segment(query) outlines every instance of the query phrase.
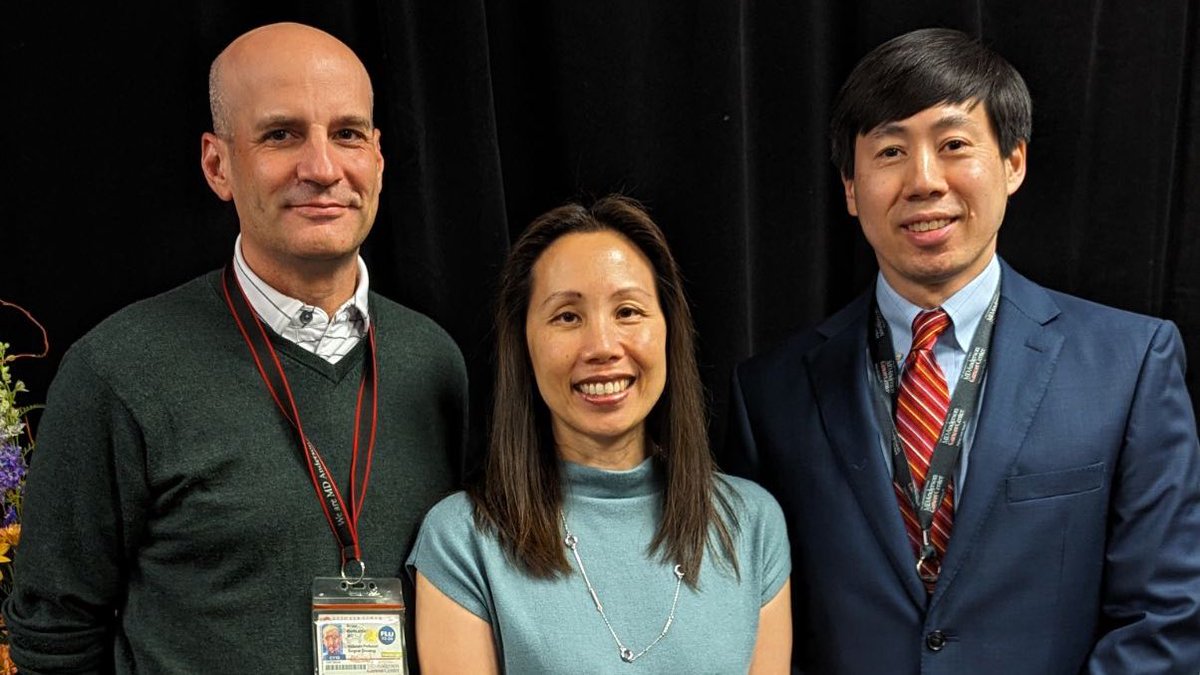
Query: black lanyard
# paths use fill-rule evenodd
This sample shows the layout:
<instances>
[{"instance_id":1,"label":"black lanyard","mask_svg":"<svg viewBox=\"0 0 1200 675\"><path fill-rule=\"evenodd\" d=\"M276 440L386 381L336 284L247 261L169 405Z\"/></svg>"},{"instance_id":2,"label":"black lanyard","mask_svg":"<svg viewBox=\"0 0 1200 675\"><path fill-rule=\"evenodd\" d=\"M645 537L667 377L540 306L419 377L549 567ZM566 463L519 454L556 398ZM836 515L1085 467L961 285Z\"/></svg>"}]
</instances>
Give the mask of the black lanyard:
<instances>
[{"instance_id":1,"label":"black lanyard","mask_svg":"<svg viewBox=\"0 0 1200 675\"><path fill-rule=\"evenodd\" d=\"M931 459L923 490L919 494L893 419L898 391L898 367L893 354L893 345L889 327L878 306L877 299L872 299L868 340L873 366L873 384L879 422L885 435L890 438L893 467L893 479L912 506L923 535L922 549L917 566L920 573L923 561L936 561L936 553L928 540L935 513L941 504L962 448L966 428L975 414L983 379L986 372L989 352L1000 295L998 286L971 343Z\"/></svg>"},{"instance_id":2,"label":"black lanyard","mask_svg":"<svg viewBox=\"0 0 1200 675\"><path fill-rule=\"evenodd\" d=\"M377 395L378 375L374 326L368 329L369 348L365 352L365 362L356 402L350 483L351 504L346 504L321 455L305 433L287 378L265 327L249 303L231 265L227 265L223 272L223 289L225 300L250 352L261 377L282 415L295 429L300 447L306 458L311 480L328 522L340 547L343 578L349 563L358 563L357 577L361 578L365 571L358 535L358 518L363 508L371 466L377 426ZM357 489L360 438L368 438L366 455L361 482L361 489ZM363 415L363 402L366 398L370 400L370 415ZM263 355L269 356L270 364L264 365Z\"/></svg>"}]
</instances>

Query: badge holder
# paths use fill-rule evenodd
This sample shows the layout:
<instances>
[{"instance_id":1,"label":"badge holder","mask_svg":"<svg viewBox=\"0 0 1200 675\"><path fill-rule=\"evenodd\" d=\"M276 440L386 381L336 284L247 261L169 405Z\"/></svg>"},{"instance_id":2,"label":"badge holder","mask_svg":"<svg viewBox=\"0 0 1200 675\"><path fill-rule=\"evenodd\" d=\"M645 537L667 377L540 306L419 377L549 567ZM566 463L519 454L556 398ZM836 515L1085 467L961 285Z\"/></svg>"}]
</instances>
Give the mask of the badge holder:
<instances>
[{"instance_id":1,"label":"badge holder","mask_svg":"<svg viewBox=\"0 0 1200 675\"><path fill-rule=\"evenodd\" d=\"M352 560L343 568L341 577L318 577L313 580L312 599L314 674L321 675L351 672L366 675L407 675L407 669L404 626L406 618L401 581L397 578L367 578L364 565ZM357 567L358 575L347 575L347 568Z\"/></svg>"},{"instance_id":2,"label":"badge holder","mask_svg":"<svg viewBox=\"0 0 1200 675\"><path fill-rule=\"evenodd\" d=\"M927 584L935 584L938 580L941 568L941 563L936 548L931 544L929 530L922 530L923 542L915 567L919 577Z\"/></svg>"}]
</instances>

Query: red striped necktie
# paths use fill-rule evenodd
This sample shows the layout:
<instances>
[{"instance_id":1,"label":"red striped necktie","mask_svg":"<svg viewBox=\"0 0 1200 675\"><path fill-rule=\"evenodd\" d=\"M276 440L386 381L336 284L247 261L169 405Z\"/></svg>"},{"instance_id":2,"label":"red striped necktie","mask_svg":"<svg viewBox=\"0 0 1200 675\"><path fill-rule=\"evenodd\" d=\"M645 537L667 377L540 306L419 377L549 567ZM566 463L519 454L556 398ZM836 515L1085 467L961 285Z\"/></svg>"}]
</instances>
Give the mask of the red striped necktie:
<instances>
[{"instance_id":1,"label":"red striped necktie","mask_svg":"<svg viewBox=\"0 0 1200 675\"><path fill-rule=\"evenodd\" d=\"M895 424L898 436L904 448L918 495L923 490L932 455L937 443L949 405L949 394L945 377L933 354L933 348L938 338L951 323L944 309L936 309L919 313L912 325L913 341L902 373L895 409ZM935 512L930 540L938 555L938 566L944 558L953 520L953 483L948 483L941 507ZM907 533L915 554L919 556L922 540L922 534L912 503L894 482ZM925 583L930 593L934 584Z\"/></svg>"}]
</instances>

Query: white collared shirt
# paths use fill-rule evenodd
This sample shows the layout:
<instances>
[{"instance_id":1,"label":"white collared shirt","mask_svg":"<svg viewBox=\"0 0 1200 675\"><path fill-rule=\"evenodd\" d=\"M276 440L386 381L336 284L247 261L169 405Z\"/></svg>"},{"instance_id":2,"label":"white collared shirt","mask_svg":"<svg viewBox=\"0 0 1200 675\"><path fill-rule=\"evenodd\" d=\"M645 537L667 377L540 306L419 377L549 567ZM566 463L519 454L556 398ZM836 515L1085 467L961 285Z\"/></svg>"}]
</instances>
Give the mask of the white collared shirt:
<instances>
[{"instance_id":1,"label":"white collared shirt","mask_svg":"<svg viewBox=\"0 0 1200 675\"><path fill-rule=\"evenodd\" d=\"M358 277L355 293L335 311L332 318L321 309L290 297L271 287L251 270L243 257L240 234L235 242L234 271L251 306L266 325L282 337L332 363L336 363L357 345L366 334L369 327L369 312L368 297L369 279L366 266L361 257L357 257Z\"/></svg>"}]
</instances>

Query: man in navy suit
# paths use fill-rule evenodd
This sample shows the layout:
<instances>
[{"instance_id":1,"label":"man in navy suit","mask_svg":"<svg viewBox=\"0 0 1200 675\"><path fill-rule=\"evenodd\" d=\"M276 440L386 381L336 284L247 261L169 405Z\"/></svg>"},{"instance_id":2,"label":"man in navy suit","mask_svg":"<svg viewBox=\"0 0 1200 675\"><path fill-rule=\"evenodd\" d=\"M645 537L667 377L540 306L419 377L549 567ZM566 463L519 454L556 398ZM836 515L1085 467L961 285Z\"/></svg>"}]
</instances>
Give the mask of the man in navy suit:
<instances>
[{"instance_id":1,"label":"man in navy suit","mask_svg":"<svg viewBox=\"0 0 1200 675\"><path fill-rule=\"evenodd\" d=\"M1195 675L1200 669L1200 453L1180 337L1173 323L1120 311L1042 288L1017 273L995 255L1007 199L1024 181L1031 114L1028 90L1011 64L960 32L930 28L900 36L876 48L858 64L838 96L831 126L834 162L840 170L847 204L874 250L881 271L872 289L819 326L736 368L727 468L762 482L779 499L788 518L793 550L795 667L805 673L967 674L1172 673Z\"/></svg>"}]
</instances>

